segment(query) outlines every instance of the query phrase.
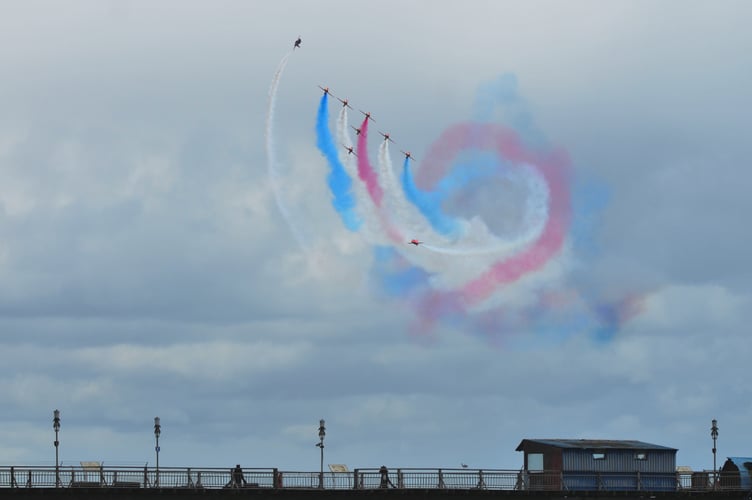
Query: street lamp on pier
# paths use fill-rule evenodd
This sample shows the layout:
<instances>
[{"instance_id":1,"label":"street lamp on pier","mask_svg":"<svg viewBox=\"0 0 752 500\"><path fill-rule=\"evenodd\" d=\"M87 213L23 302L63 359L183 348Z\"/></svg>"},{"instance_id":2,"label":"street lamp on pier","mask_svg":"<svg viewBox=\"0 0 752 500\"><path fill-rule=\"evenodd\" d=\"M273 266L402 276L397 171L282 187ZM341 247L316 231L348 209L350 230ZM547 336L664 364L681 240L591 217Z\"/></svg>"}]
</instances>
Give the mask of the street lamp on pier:
<instances>
[{"instance_id":1,"label":"street lamp on pier","mask_svg":"<svg viewBox=\"0 0 752 500\"><path fill-rule=\"evenodd\" d=\"M161 426L159 417L155 417L154 420L155 449L156 457L156 475L155 486L159 487L159 454L160 450L159 443L159 439L161 432Z\"/></svg>"},{"instance_id":2,"label":"street lamp on pier","mask_svg":"<svg viewBox=\"0 0 752 500\"><path fill-rule=\"evenodd\" d=\"M318 431L319 441L320 442L315 445L320 448L320 465L319 484L319 488L324 488L323 472L324 450L325 426L325 420L321 419Z\"/></svg>"},{"instance_id":3,"label":"street lamp on pier","mask_svg":"<svg viewBox=\"0 0 752 500\"><path fill-rule=\"evenodd\" d=\"M59 442L60 420L60 411L56 408L53 413L53 427L55 434L55 439L54 443L55 451L55 463L56 481L55 486L56 488L60 486L59 465Z\"/></svg>"},{"instance_id":4,"label":"street lamp on pier","mask_svg":"<svg viewBox=\"0 0 752 500\"><path fill-rule=\"evenodd\" d=\"M713 446L712 450L713 456L713 488L716 489L717 478L716 455L717 450L716 446L718 435L718 431L717 420L713 418L711 429L711 435L713 442Z\"/></svg>"}]
</instances>

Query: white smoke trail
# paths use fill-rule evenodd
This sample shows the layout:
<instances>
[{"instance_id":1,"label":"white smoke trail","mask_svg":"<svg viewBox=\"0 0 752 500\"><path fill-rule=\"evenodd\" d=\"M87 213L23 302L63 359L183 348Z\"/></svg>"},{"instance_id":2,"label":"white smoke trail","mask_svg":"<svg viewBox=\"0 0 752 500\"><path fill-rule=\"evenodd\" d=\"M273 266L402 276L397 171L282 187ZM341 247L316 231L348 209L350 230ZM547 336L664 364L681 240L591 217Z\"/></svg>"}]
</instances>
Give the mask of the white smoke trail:
<instances>
[{"instance_id":1,"label":"white smoke trail","mask_svg":"<svg viewBox=\"0 0 752 500\"><path fill-rule=\"evenodd\" d=\"M349 125L348 120L347 106L343 106L339 114L337 121L337 138L338 140L344 148L353 148L354 145L348 130ZM351 154L347 153L346 149L342 149L342 154L345 160L343 164L348 175L354 180L358 179L358 175L356 162L350 161L355 157ZM355 188L357 188L357 182Z\"/></svg>"},{"instance_id":2,"label":"white smoke trail","mask_svg":"<svg viewBox=\"0 0 752 500\"><path fill-rule=\"evenodd\" d=\"M374 204L357 172L357 160L354 155L348 154L345 148L354 147L349 128L347 108L342 107L337 120L337 139L343 147L341 154L346 171L354 181L353 189L358 203L358 212L364 222L361 233L368 242L395 245L386 233L386 225L393 225L396 230L407 238L404 246L396 245L395 249L411 263L420 267L431 275L430 281L437 289L449 289L459 286L488 269L492 265L523 250L536 240L542 232L548 217L549 192L545 181L532 166L523 165L510 169L504 174L511 183L525 189L526 195L525 205L517 232L501 236L493 233L480 216L460 220L462 228L460 237L451 239L435 231L428 220L406 196L399 176L395 170L390 157L388 141L381 141L376 165L379 184L383 190L384 197L380 208ZM414 237L423 242L419 247L409 245L408 241Z\"/></svg>"},{"instance_id":3,"label":"white smoke trail","mask_svg":"<svg viewBox=\"0 0 752 500\"><path fill-rule=\"evenodd\" d=\"M308 246L300 229L296 226L282 197L282 184L283 176L279 173L279 169L276 158L275 151L273 133L274 115L276 104L276 96L280 80L289 59L292 54L292 50L282 58L272 79L268 94L268 103L265 133L265 146L267 158L267 165L269 178L276 203L283 217L300 247L305 250Z\"/></svg>"},{"instance_id":4,"label":"white smoke trail","mask_svg":"<svg viewBox=\"0 0 752 500\"><path fill-rule=\"evenodd\" d=\"M400 254L410 262L421 267L430 274L440 273L454 275L453 271L447 272L452 266L452 259L447 255L443 255L435 250L451 244L451 240L433 230L431 224L419 210L407 198L401 183L394 170L389 153L388 141L383 141L379 147L378 158L378 172L379 180L384 192L384 197L381 209L383 213L406 239L404 246L400 247L395 247ZM432 252L425 252L408 243L411 238L430 242L425 248ZM453 276L454 282L461 282L465 280L467 275L462 271L463 266L454 266L454 271L458 271L462 276ZM471 272L478 272L478 267L472 266ZM433 284L441 288L440 279Z\"/></svg>"},{"instance_id":5,"label":"white smoke trail","mask_svg":"<svg viewBox=\"0 0 752 500\"><path fill-rule=\"evenodd\" d=\"M463 221L462 237L452 241L442 241L437 234L418 238L422 243L420 248L429 252L422 252L420 263L423 268L435 272L429 281L438 289L451 289L461 286L493 265L525 250L539 238L543 231L547 222L550 197L548 186L536 169L527 165L520 165L504 173L509 181L523 189L526 195L524 210L519 226L519 231L501 236L493 233L479 215ZM406 255L414 264L417 260ZM412 254L417 254L420 250L413 250Z\"/></svg>"},{"instance_id":6,"label":"white smoke trail","mask_svg":"<svg viewBox=\"0 0 752 500\"><path fill-rule=\"evenodd\" d=\"M388 140L383 140L379 148L378 157L378 172L379 180L384 192L384 205L403 234L410 234L410 238L425 239L431 239L438 243L447 243L446 239L435 233L426 219L419 211L406 197L400 181L394 171L389 152Z\"/></svg>"},{"instance_id":7,"label":"white smoke trail","mask_svg":"<svg viewBox=\"0 0 752 500\"><path fill-rule=\"evenodd\" d=\"M461 238L448 244L428 243L424 244L425 248L433 252L451 255L475 256L489 254L495 254L497 258L512 255L522 250L535 241L541 234L548 219L549 199L549 192L546 182L534 168L528 165L521 165L505 173L505 177L513 183L522 187L526 190L525 205L519 232L501 237L492 233L482 219L475 217L463 222L464 229Z\"/></svg>"}]
</instances>

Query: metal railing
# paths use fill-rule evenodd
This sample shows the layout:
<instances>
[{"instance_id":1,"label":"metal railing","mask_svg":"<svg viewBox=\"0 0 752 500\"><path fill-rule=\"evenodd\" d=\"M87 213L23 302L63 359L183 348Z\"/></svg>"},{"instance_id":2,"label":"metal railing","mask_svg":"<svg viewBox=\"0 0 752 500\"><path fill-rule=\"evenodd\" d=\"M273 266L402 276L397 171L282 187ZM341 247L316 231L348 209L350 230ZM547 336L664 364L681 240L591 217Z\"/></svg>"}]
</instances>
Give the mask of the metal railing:
<instances>
[{"instance_id":1,"label":"metal railing","mask_svg":"<svg viewBox=\"0 0 752 500\"><path fill-rule=\"evenodd\" d=\"M167 468L100 466L94 467L61 466L56 473L56 467L12 466L0 468L0 488L152 488L175 489L183 488L206 489L238 488L333 489L444 489L467 490L479 489L517 491L705 491L713 490L742 491L741 483L735 475L718 474L718 481L714 482L709 472L677 473L663 473L553 472L549 471L535 472L488 469L431 469L399 468L385 471L375 468L357 469L351 472L325 472L322 479L319 472L282 471L275 468L245 468L240 475L231 469L209 468Z\"/></svg>"}]
</instances>

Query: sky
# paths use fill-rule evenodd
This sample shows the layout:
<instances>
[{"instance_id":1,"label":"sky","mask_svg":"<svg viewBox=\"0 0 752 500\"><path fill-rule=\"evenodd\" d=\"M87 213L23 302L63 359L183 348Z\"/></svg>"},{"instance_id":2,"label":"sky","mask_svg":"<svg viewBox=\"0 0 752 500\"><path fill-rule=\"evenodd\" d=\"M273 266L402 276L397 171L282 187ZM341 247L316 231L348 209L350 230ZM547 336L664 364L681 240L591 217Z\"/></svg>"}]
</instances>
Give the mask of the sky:
<instances>
[{"instance_id":1,"label":"sky","mask_svg":"<svg viewBox=\"0 0 752 500\"><path fill-rule=\"evenodd\" d=\"M84 1L10 1L0 17L0 305L0 465L54 465L53 409L61 410L60 458L64 465L93 460L112 465L154 465L153 417L161 417L161 467L277 467L283 470L315 471L319 468L318 423L326 419L325 462L351 468L389 467L521 469L523 457L515 448L523 438L635 439L678 449L676 465L712 469L711 419L719 420L718 458L752 455L752 392L745 380L752 344L748 336L752 296L747 253L752 237L744 221L752 209L748 110L752 108L752 4L745 1L624 0L415 2ZM405 197L401 149L414 155L408 167L426 211L450 225L445 233ZM356 160L338 143L360 139L348 125L363 126L361 109L374 117ZM384 203L379 205L358 175L377 171ZM395 142L380 152L379 131L388 131ZM331 176L337 167L348 183L333 185ZM346 118L334 97L349 99ZM324 102L318 84L332 89Z\"/></svg>"}]
</instances>

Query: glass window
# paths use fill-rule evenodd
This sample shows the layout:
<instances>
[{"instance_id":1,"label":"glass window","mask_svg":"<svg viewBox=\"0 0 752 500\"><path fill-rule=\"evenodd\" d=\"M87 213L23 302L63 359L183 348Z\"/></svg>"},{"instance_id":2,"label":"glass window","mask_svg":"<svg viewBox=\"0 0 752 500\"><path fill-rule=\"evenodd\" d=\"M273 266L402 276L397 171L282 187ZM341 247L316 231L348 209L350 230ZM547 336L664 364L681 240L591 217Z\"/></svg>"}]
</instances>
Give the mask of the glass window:
<instances>
[{"instance_id":1,"label":"glass window","mask_svg":"<svg viewBox=\"0 0 752 500\"><path fill-rule=\"evenodd\" d=\"M599 452L594 452L592 455L593 460L604 460L606 457L605 453Z\"/></svg>"},{"instance_id":2,"label":"glass window","mask_svg":"<svg viewBox=\"0 0 752 500\"><path fill-rule=\"evenodd\" d=\"M543 462L543 453L528 453L528 471L544 471Z\"/></svg>"},{"instance_id":3,"label":"glass window","mask_svg":"<svg viewBox=\"0 0 752 500\"><path fill-rule=\"evenodd\" d=\"M647 460L647 453L645 452L636 452L634 456L635 460Z\"/></svg>"}]
</instances>

